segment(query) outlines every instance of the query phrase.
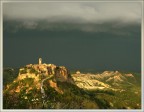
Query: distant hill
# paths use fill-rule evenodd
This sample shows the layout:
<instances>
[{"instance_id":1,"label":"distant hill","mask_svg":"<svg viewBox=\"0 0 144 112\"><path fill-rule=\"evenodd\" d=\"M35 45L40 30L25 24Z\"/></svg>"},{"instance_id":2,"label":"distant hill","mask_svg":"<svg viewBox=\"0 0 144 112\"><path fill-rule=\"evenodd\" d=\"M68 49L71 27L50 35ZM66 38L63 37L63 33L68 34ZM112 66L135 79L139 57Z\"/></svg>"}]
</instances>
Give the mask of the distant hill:
<instances>
[{"instance_id":1,"label":"distant hill","mask_svg":"<svg viewBox=\"0 0 144 112\"><path fill-rule=\"evenodd\" d=\"M82 88L90 89L92 87L97 87L95 88L99 87L99 89L101 84L101 88L105 88L116 87L123 84L124 85L132 85L140 83L138 82L137 81L134 75L130 73L128 74L123 74L117 71L113 72L115 71L104 71L103 73L99 74L90 74L92 73L82 74L84 73L74 74L72 75L75 81L75 82L77 85L78 86ZM88 86L90 87L86 87L86 85Z\"/></svg>"}]
</instances>

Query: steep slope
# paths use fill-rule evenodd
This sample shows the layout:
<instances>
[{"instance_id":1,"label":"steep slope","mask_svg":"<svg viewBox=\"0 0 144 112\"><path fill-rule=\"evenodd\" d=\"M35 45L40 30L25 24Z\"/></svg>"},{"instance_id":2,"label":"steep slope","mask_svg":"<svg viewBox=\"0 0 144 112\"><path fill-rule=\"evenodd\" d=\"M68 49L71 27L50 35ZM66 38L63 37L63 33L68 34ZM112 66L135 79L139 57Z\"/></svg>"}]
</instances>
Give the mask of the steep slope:
<instances>
[{"instance_id":1,"label":"steep slope","mask_svg":"<svg viewBox=\"0 0 144 112\"><path fill-rule=\"evenodd\" d=\"M72 75L72 76L74 80L76 85L81 88L88 89L86 90L93 89L113 89L113 87L116 87L120 85L132 85L136 83L137 82L135 78L132 74L123 74L117 71L113 72L115 71L104 71L103 73L99 74L94 74L86 73L88 74L77 73Z\"/></svg>"},{"instance_id":2,"label":"steep slope","mask_svg":"<svg viewBox=\"0 0 144 112\"><path fill-rule=\"evenodd\" d=\"M129 73L121 73L117 71L105 71L102 73L97 74L93 74L89 73L85 74L79 72L75 74L72 74L72 78L73 78L76 85L80 88L88 92L92 95L94 95L93 97L109 102L107 106L108 108L121 108L125 109L136 108L141 108L141 87L140 84L142 83L137 81L140 79L140 76L135 74L136 75ZM99 107L102 108L104 107ZM109 104L109 107L108 106Z\"/></svg>"}]
</instances>

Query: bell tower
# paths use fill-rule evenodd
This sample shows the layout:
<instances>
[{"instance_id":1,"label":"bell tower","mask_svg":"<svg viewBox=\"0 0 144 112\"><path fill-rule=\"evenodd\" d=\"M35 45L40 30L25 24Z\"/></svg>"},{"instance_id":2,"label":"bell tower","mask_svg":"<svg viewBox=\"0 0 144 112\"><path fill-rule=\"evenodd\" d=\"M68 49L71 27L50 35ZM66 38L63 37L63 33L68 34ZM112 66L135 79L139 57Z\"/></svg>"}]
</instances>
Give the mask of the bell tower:
<instances>
[{"instance_id":1,"label":"bell tower","mask_svg":"<svg viewBox=\"0 0 144 112\"><path fill-rule=\"evenodd\" d=\"M42 64L42 58L39 58L39 65Z\"/></svg>"}]
</instances>

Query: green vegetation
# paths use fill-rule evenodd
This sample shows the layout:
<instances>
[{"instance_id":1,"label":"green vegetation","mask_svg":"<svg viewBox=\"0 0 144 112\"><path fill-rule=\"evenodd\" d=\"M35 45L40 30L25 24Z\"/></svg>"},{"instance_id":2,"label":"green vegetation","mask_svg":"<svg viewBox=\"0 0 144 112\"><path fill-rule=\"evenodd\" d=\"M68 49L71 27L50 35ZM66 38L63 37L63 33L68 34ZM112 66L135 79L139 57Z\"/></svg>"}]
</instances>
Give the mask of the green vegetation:
<instances>
[{"instance_id":1,"label":"green vegetation","mask_svg":"<svg viewBox=\"0 0 144 112\"><path fill-rule=\"evenodd\" d=\"M27 68L24 68L18 72L21 74L23 74L27 73Z\"/></svg>"},{"instance_id":2,"label":"green vegetation","mask_svg":"<svg viewBox=\"0 0 144 112\"><path fill-rule=\"evenodd\" d=\"M119 109L128 108L139 109L140 107L140 99L141 97L140 92L139 90L138 94L133 93L133 92L138 90L141 88L136 88L138 87L128 89L128 90L121 93L120 92L116 92L109 90L100 90L90 91L86 91L77 87L77 86L64 82L57 82L58 85L60 89L64 91L64 94L62 94L58 93L55 89L50 87L48 83L45 83L44 86L45 92L47 96L46 96L44 105L42 104L42 100L40 90L36 89L36 87L34 85L33 79L28 78L26 79L21 81L17 83L13 83L11 86L9 91L12 90L18 86L18 84L22 83L23 84L23 88L22 86L20 93L16 93L12 94L7 91L5 91L4 96L4 108L15 108L19 109L32 108L38 108L57 109L99 109L97 108L106 109L110 108L113 109ZM32 86L32 90L26 92L28 88L27 86L26 88L26 84L29 84L29 86ZM34 99L38 99L34 101L33 102Z\"/></svg>"},{"instance_id":3,"label":"green vegetation","mask_svg":"<svg viewBox=\"0 0 144 112\"><path fill-rule=\"evenodd\" d=\"M94 109L98 108L97 104L93 101L91 101L90 96L85 91L81 89L76 86L69 83L63 82L58 82L56 83L60 86L58 87L64 91L64 94L61 94L54 90L53 88L49 87L49 85L45 85L45 90L47 95L47 99L46 100L48 101L45 106L44 108L48 108L63 109L82 109L80 108L87 109Z\"/></svg>"},{"instance_id":4,"label":"green vegetation","mask_svg":"<svg viewBox=\"0 0 144 112\"><path fill-rule=\"evenodd\" d=\"M3 71L3 85L4 87L8 84L10 83L18 76L19 68L11 69L13 68L5 68Z\"/></svg>"},{"instance_id":5,"label":"green vegetation","mask_svg":"<svg viewBox=\"0 0 144 112\"><path fill-rule=\"evenodd\" d=\"M28 69L31 70L28 72L36 74L37 76L38 72L39 71L37 71L33 68Z\"/></svg>"},{"instance_id":6,"label":"green vegetation","mask_svg":"<svg viewBox=\"0 0 144 112\"><path fill-rule=\"evenodd\" d=\"M42 104L40 103L42 102L40 90L37 89L35 85L34 80L33 78L24 78L26 79L15 82L10 85L9 89L4 91L3 98L4 96L3 103L4 104L3 107L5 109L17 109L15 108L19 109L34 108L41 108ZM17 92L15 91L19 86L20 92Z\"/></svg>"}]
</instances>

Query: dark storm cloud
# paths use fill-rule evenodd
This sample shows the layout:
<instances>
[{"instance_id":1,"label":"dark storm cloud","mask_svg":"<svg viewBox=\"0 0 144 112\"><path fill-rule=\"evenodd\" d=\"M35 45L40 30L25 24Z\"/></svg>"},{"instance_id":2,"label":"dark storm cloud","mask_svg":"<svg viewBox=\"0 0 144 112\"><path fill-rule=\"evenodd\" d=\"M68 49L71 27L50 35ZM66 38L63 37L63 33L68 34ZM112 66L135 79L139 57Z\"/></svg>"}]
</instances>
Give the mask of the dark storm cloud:
<instances>
[{"instance_id":1,"label":"dark storm cloud","mask_svg":"<svg viewBox=\"0 0 144 112\"><path fill-rule=\"evenodd\" d=\"M27 3L5 3L4 6L4 20L13 21L17 21L21 22L18 26L16 23L14 29L15 33L19 28L33 29L46 30L44 29L51 30L59 29L64 30L79 30L89 32L101 32L101 31L105 32L111 30L109 29L114 29L120 27L124 27L130 24L140 24L141 20L141 5L140 3L130 2L126 3L108 2L104 3L94 2L87 2L89 3L82 2L74 3L76 2L67 3L63 2L57 3L50 2L34 3L28 2L30 3L25 2ZM108 24L111 23L113 24L109 24L110 28L105 27L104 25L103 29L101 26L104 24ZM39 22L42 21L44 22Z\"/></svg>"},{"instance_id":2,"label":"dark storm cloud","mask_svg":"<svg viewBox=\"0 0 144 112\"><path fill-rule=\"evenodd\" d=\"M139 24L133 23L133 24L117 26L117 25L119 22L120 21L107 22L100 24L92 24L87 23L83 24L74 23L58 22L52 23L48 22L45 20L42 21L33 22L31 21L23 21L25 22L19 21L4 21L4 31L8 33L4 33L7 34L11 35L15 34L16 35L20 33L28 31L35 32L35 34L40 34L44 32L52 32L63 31L67 32L72 31L78 31L90 33L99 33L97 32L104 33L109 32L109 33L123 36L124 35L128 36L137 35L139 32L140 34L140 29L141 25Z\"/></svg>"}]
</instances>

